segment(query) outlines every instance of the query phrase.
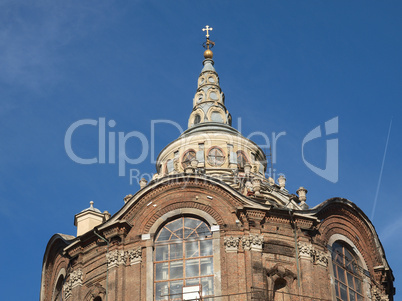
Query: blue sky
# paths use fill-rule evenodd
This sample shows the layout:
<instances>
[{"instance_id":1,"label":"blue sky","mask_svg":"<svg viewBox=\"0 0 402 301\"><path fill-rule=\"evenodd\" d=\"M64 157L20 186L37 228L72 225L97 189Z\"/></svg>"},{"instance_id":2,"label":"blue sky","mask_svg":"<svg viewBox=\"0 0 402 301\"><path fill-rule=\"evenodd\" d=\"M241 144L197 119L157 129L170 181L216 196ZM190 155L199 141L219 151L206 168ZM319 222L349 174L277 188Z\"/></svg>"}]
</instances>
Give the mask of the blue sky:
<instances>
[{"instance_id":1,"label":"blue sky","mask_svg":"<svg viewBox=\"0 0 402 301\"><path fill-rule=\"evenodd\" d=\"M55 233L75 234L74 215L94 201L97 208L114 213L123 205L123 197L138 190L138 184L130 185L129 177L118 177L118 164L79 165L67 156L64 146L64 136L69 126L78 120L103 118L116 121L116 126L106 130L126 133L137 131L151 139L151 120L170 119L186 128L199 73L202 67L204 33L200 30L207 24L214 28L210 38L217 43L214 49L215 66L236 128L240 116L242 133L246 136L259 130L271 137L272 133L287 132L277 141L277 161L274 168L287 176L287 189L294 193L300 185L308 188L307 203L312 207L332 197L345 197L357 204L373 221L386 252L387 258L396 278L397 296L401 285L402 211L398 197L401 177L402 129L401 113L402 53L401 28L402 2L395 1L132 1L13 1L1 0L0 8L0 218L3 231L1 254L3 260L0 280L3 300L37 299L39 294L42 258L48 240ZM303 162L301 151L302 140L311 130L338 116L339 130L335 136L339 141L339 182L332 183L315 174ZM73 149L83 158L95 157L99 148L97 127L85 126L73 136ZM317 139L305 147L305 158L317 166L325 167L325 139ZM157 125L155 129L155 154L179 135L179 130L169 125ZM130 166L146 176L156 171L149 155L143 163ZM130 139L126 145L126 153L134 159L142 152L139 139ZM391 119L392 123L383 168L382 164ZM381 169L382 175L376 205L375 200Z\"/></svg>"}]
</instances>

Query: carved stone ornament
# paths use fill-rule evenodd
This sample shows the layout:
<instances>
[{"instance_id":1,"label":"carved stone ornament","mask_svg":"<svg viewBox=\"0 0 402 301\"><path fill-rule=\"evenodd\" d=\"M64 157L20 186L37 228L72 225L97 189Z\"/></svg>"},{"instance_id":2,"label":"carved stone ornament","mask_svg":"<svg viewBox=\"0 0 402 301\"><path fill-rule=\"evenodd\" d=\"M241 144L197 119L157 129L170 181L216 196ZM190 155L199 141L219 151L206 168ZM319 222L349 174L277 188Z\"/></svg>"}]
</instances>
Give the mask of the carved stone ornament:
<instances>
[{"instance_id":1,"label":"carved stone ornament","mask_svg":"<svg viewBox=\"0 0 402 301\"><path fill-rule=\"evenodd\" d=\"M140 247L136 248L138 249L129 250L128 252L128 256L130 261L130 265L133 265L141 262L142 260L142 248Z\"/></svg>"},{"instance_id":2,"label":"carved stone ornament","mask_svg":"<svg viewBox=\"0 0 402 301\"><path fill-rule=\"evenodd\" d=\"M106 294L106 290L101 284L97 283L96 283L93 288L91 292L91 296L93 299L99 296L101 296L103 298Z\"/></svg>"},{"instance_id":3,"label":"carved stone ornament","mask_svg":"<svg viewBox=\"0 0 402 301\"><path fill-rule=\"evenodd\" d=\"M312 258L313 252L313 248L311 244L304 243L302 242L298 242L298 247L299 257L302 258L308 259Z\"/></svg>"},{"instance_id":4,"label":"carved stone ornament","mask_svg":"<svg viewBox=\"0 0 402 301\"><path fill-rule=\"evenodd\" d=\"M127 258L127 252L126 252L122 250L113 250L106 254L108 264L108 268L111 268L116 267L120 265L125 265Z\"/></svg>"},{"instance_id":5,"label":"carved stone ornament","mask_svg":"<svg viewBox=\"0 0 402 301\"><path fill-rule=\"evenodd\" d=\"M65 283L63 286L64 296L65 294L65 299L67 299L71 296L72 290L75 287L79 285L81 286L82 284L83 278L83 274L81 270L82 269L77 269L70 274L69 278Z\"/></svg>"},{"instance_id":6,"label":"carved stone ornament","mask_svg":"<svg viewBox=\"0 0 402 301\"><path fill-rule=\"evenodd\" d=\"M71 285L70 281L67 281L63 286L64 295L66 300L71 296L72 285Z\"/></svg>"},{"instance_id":7,"label":"carved stone ornament","mask_svg":"<svg viewBox=\"0 0 402 301\"><path fill-rule=\"evenodd\" d=\"M224 240L225 250L227 253L232 252L237 252L239 247L240 238L238 237L228 236L230 237L224 237Z\"/></svg>"},{"instance_id":8,"label":"carved stone ornament","mask_svg":"<svg viewBox=\"0 0 402 301\"><path fill-rule=\"evenodd\" d=\"M310 243L298 242L298 246L299 258L302 259L306 259L310 260L316 264L321 265L325 267L327 267L328 263L328 257L326 253L322 251L318 250L315 249Z\"/></svg>"},{"instance_id":9,"label":"carved stone ornament","mask_svg":"<svg viewBox=\"0 0 402 301\"><path fill-rule=\"evenodd\" d=\"M328 263L328 257L326 253L322 251L314 250L314 263L318 264L319 265L323 265L321 266L327 267Z\"/></svg>"},{"instance_id":10,"label":"carved stone ornament","mask_svg":"<svg viewBox=\"0 0 402 301\"><path fill-rule=\"evenodd\" d=\"M378 288L374 286L371 289L372 300L375 301L389 301L388 295L387 297L379 288Z\"/></svg>"},{"instance_id":11,"label":"carved stone ornament","mask_svg":"<svg viewBox=\"0 0 402 301\"><path fill-rule=\"evenodd\" d=\"M255 235L251 234L248 236L243 236L242 241L242 246L244 250L249 250L253 251L262 252L263 242L263 236L261 235Z\"/></svg>"}]
</instances>

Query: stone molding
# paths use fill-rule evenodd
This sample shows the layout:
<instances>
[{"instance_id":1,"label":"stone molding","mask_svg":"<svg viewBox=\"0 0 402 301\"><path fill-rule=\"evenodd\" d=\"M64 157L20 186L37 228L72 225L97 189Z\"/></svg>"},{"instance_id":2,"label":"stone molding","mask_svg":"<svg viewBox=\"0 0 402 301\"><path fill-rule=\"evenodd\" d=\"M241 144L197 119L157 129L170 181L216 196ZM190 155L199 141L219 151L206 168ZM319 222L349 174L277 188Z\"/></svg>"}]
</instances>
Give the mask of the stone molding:
<instances>
[{"instance_id":1,"label":"stone molding","mask_svg":"<svg viewBox=\"0 0 402 301\"><path fill-rule=\"evenodd\" d=\"M326 253L322 251L318 250L315 249L313 245L309 243L299 242L298 241L298 246L299 258L302 259L312 260L314 264L317 264L322 266L327 267L328 263L328 257Z\"/></svg>"},{"instance_id":2,"label":"stone molding","mask_svg":"<svg viewBox=\"0 0 402 301\"><path fill-rule=\"evenodd\" d=\"M243 236L241 240L242 242L242 246L244 250L249 250L253 251L262 252L263 242L263 235L255 235L251 234L248 236Z\"/></svg>"},{"instance_id":3,"label":"stone molding","mask_svg":"<svg viewBox=\"0 0 402 301\"><path fill-rule=\"evenodd\" d=\"M225 249L226 253L235 252L237 252L239 247L240 237L226 236L228 237L224 237L224 241Z\"/></svg>"},{"instance_id":4,"label":"stone molding","mask_svg":"<svg viewBox=\"0 0 402 301\"><path fill-rule=\"evenodd\" d=\"M130 261L130 265L132 265L137 264L142 262L142 247L137 247L139 248L133 249L128 251L128 256Z\"/></svg>"},{"instance_id":5,"label":"stone molding","mask_svg":"<svg viewBox=\"0 0 402 301\"><path fill-rule=\"evenodd\" d=\"M63 286L63 290L65 295L65 299L67 299L71 296L72 292L72 289L77 286L82 286L83 278L83 274L81 269L77 269L70 274L68 281L67 280Z\"/></svg>"},{"instance_id":6,"label":"stone molding","mask_svg":"<svg viewBox=\"0 0 402 301\"><path fill-rule=\"evenodd\" d=\"M119 250L113 250L106 254L107 259L108 269L116 267L120 265L125 265L127 260L127 251Z\"/></svg>"}]
</instances>

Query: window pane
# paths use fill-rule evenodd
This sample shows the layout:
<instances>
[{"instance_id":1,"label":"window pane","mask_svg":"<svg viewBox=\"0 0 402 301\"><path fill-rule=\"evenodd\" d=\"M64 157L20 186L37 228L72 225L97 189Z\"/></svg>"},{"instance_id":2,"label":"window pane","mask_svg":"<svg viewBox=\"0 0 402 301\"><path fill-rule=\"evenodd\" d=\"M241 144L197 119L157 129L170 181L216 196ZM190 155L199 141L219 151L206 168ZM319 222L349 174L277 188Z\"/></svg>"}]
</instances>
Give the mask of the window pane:
<instances>
[{"instance_id":1,"label":"window pane","mask_svg":"<svg viewBox=\"0 0 402 301\"><path fill-rule=\"evenodd\" d=\"M168 230L164 228L163 228L160 233L157 239L158 243L160 241L165 241L169 240L170 236L171 236L171 232Z\"/></svg>"},{"instance_id":2,"label":"window pane","mask_svg":"<svg viewBox=\"0 0 402 301\"><path fill-rule=\"evenodd\" d=\"M211 235L211 233L208 227L204 224L200 225L197 229L198 235L201 237L207 237Z\"/></svg>"},{"instance_id":3,"label":"window pane","mask_svg":"<svg viewBox=\"0 0 402 301\"><path fill-rule=\"evenodd\" d=\"M155 279L158 280L167 280L168 278L168 263L166 262L164 263L158 263L156 264L155 275Z\"/></svg>"},{"instance_id":4,"label":"window pane","mask_svg":"<svg viewBox=\"0 0 402 301\"><path fill-rule=\"evenodd\" d=\"M349 287L354 289L354 285L353 280L354 277L349 273L347 273L348 285Z\"/></svg>"},{"instance_id":5,"label":"window pane","mask_svg":"<svg viewBox=\"0 0 402 301\"><path fill-rule=\"evenodd\" d=\"M165 246L156 246L155 249L155 260L157 261L161 261L168 260L168 245L163 245Z\"/></svg>"},{"instance_id":6,"label":"window pane","mask_svg":"<svg viewBox=\"0 0 402 301\"><path fill-rule=\"evenodd\" d=\"M168 300L168 284L167 282L164 282L160 283L156 283L155 294L155 299L158 300Z\"/></svg>"},{"instance_id":7,"label":"window pane","mask_svg":"<svg viewBox=\"0 0 402 301\"><path fill-rule=\"evenodd\" d=\"M194 241L192 242L188 242L185 244L186 252L186 258L196 257L200 256L199 255L198 249L199 251L198 245L198 241Z\"/></svg>"},{"instance_id":8,"label":"window pane","mask_svg":"<svg viewBox=\"0 0 402 301\"><path fill-rule=\"evenodd\" d=\"M186 286L192 286L199 285L199 278L194 278L196 279L187 279L186 282Z\"/></svg>"},{"instance_id":9,"label":"window pane","mask_svg":"<svg viewBox=\"0 0 402 301\"><path fill-rule=\"evenodd\" d=\"M200 256L207 256L212 255L212 240L210 239L208 240L204 240L200 241Z\"/></svg>"},{"instance_id":10,"label":"window pane","mask_svg":"<svg viewBox=\"0 0 402 301\"><path fill-rule=\"evenodd\" d=\"M336 297L340 297L339 290L339 283L336 279L335 284Z\"/></svg>"},{"instance_id":11,"label":"window pane","mask_svg":"<svg viewBox=\"0 0 402 301\"><path fill-rule=\"evenodd\" d=\"M360 279L356 278L355 277L355 281L356 287L355 288L358 293L362 293L362 284Z\"/></svg>"},{"instance_id":12,"label":"window pane","mask_svg":"<svg viewBox=\"0 0 402 301\"><path fill-rule=\"evenodd\" d=\"M354 291L350 290L349 291L349 295L350 301L356 301L355 296L355 295Z\"/></svg>"},{"instance_id":13,"label":"window pane","mask_svg":"<svg viewBox=\"0 0 402 301\"><path fill-rule=\"evenodd\" d=\"M209 296L214 294L214 290L213 277L203 277L205 278L201 278L202 290L202 295L205 296Z\"/></svg>"},{"instance_id":14,"label":"window pane","mask_svg":"<svg viewBox=\"0 0 402 301\"><path fill-rule=\"evenodd\" d=\"M338 273L338 277L340 278L338 278L341 282L346 283L345 278L345 274L343 273L345 273L343 269L341 267L337 266Z\"/></svg>"},{"instance_id":15,"label":"window pane","mask_svg":"<svg viewBox=\"0 0 402 301\"><path fill-rule=\"evenodd\" d=\"M363 301L364 300L362 296L358 294L356 295L357 299L355 300L359 301Z\"/></svg>"},{"instance_id":16,"label":"window pane","mask_svg":"<svg viewBox=\"0 0 402 301\"><path fill-rule=\"evenodd\" d=\"M183 244L181 243L179 244L171 244L170 247L170 259L179 259L183 257Z\"/></svg>"},{"instance_id":17,"label":"window pane","mask_svg":"<svg viewBox=\"0 0 402 301\"><path fill-rule=\"evenodd\" d=\"M189 229L193 229L197 228L197 227L201 222L202 224L202 221L191 218L185 218L184 221L184 227L191 228Z\"/></svg>"},{"instance_id":18,"label":"window pane","mask_svg":"<svg viewBox=\"0 0 402 301\"><path fill-rule=\"evenodd\" d=\"M198 235L195 229L193 229L185 228L184 233L184 238L187 239L194 238L198 238Z\"/></svg>"},{"instance_id":19,"label":"window pane","mask_svg":"<svg viewBox=\"0 0 402 301\"><path fill-rule=\"evenodd\" d=\"M172 222L167 224L166 227L167 228L173 232L174 232L183 227L182 219L178 219Z\"/></svg>"},{"instance_id":20,"label":"window pane","mask_svg":"<svg viewBox=\"0 0 402 301\"><path fill-rule=\"evenodd\" d=\"M341 300L343 300L347 301L347 290L346 286L341 283L340 284L340 288Z\"/></svg>"},{"instance_id":21,"label":"window pane","mask_svg":"<svg viewBox=\"0 0 402 301\"><path fill-rule=\"evenodd\" d=\"M182 292L183 282L181 279L180 281L176 281L170 282L170 299L176 299L181 300L182 298Z\"/></svg>"},{"instance_id":22,"label":"window pane","mask_svg":"<svg viewBox=\"0 0 402 301\"><path fill-rule=\"evenodd\" d=\"M199 276L199 259L194 259L192 260L187 260L186 263L186 277L192 277Z\"/></svg>"},{"instance_id":23,"label":"window pane","mask_svg":"<svg viewBox=\"0 0 402 301\"><path fill-rule=\"evenodd\" d=\"M213 261L212 257L208 257L210 258L201 258L201 276L204 276L213 274Z\"/></svg>"},{"instance_id":24,"label":"window pane","mask_svg":"<svg viewBox=\"0 0 402 301\"><path fill-rule=\"evenodd\" d=\"M183 277L183 261L174 261L170 262L170 279L184 278Z\"/></svg>"}]
</instances>

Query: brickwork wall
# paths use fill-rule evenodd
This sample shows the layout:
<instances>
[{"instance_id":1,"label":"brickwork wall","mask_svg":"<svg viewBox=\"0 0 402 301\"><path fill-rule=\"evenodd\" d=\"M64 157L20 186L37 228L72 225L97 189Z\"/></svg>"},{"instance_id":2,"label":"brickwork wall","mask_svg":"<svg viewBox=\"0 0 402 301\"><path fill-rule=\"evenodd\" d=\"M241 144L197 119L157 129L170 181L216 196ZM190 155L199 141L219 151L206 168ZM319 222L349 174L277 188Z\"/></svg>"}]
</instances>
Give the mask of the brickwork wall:
<instances>
[{"instance_id":1,"label":"brickwork wall","mask_svg":"<svg viewBox=\"0 0 402 301\"><path fill-rule=\"evenodd\" d=\"M56 275L61 267L68 268L69 256L77 258L69 268L69 275L65 281L72 284L71 294L66 300L72 301L91 300L98 295L104 298L107 285L109 301L138 300L147 300L147 286L153 286L153 280L146 262L154 260L147 257L147 250L152 246L154 233L149 232L155 222L159 221L163 215L173 211L185 209L189 212L196 209L205 212L219 224L220 268L221 284L221 295L233 297L220 297L215 300L256 300L262 296L264 301L273 297L272 290L279 279L284 279L287 284L283 291L296 295L302 295L329 300L333 298L331 284L329 262L318 262L312 253L305 252L299 253L298 244L302 243L318 252L329 254L325 244L334 232L347 236L359 249L374 276L373 266L378 265L378 253L372 248L375 244L366 225L352 211L341 215L343 207L327 210L320 215L321 222L310 217L297 216L292 218L288 211L269 208L263 209L249 208L235 195L220 187L208 182L195 182L189 181L185 185L177 182L157 187L127 208L124 218L132 227L127 233L121 230L108 233L117 233L116 239L112 239L108 254L124 254L114 259L107 259L107 245L93 235L83 236L80 248L76 248L68 254L55 253L45 273L46 289L44 300L51 300L51 292L57 280ZM238 246L229 250L225 242L225 237L239 238ZM262 245L247 245L247 238L262 236ZM133 264L130 251L141 248L139 259ZM81 279L71 280L73 271L82 271ZM142 234L151 234L151 240L141 240ZM287 300L301 300L297 297L289 295Z\"/></svg>"}]
</instances>

